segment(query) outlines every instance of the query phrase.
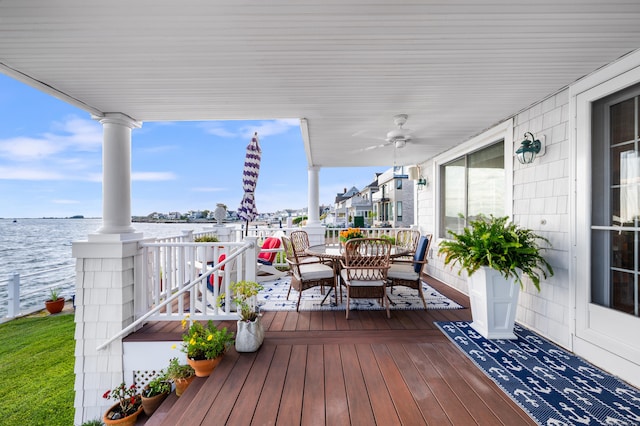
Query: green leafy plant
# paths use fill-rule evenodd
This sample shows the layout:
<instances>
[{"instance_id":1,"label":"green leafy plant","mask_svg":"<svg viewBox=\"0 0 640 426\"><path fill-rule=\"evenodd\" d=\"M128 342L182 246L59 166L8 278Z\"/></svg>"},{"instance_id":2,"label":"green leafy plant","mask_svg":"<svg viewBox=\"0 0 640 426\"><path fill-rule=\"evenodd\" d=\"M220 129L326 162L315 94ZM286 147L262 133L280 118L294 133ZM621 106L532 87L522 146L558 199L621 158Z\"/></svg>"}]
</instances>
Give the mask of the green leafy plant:
<instances>
[{"instance_id":1,"label":"green leafy plant","mask_svg":"<svg viewBox=\"0 0 640 426\"><path fill-rule=\"evenodd\" d=\"M185 379L195 375L195 371L190 365L186 364L180 364L178 358L173 358L169 360L169 365L166 371L166 375L169 379L174 381L180 379Z\"/></svg>"},{"instance_id":2,"label":"green leafy plant","mask_svg":"<svg viewBox=\"0 0 640 426\"><path fill-rule=\"evenodd\" d=\"M219 240L216 236L210 235L204 235L194 238L194 242L219 242Z\"/></svg>"},{"instance_id":3,"label":"green leafy plant","mask_svg":"<svg viewBox=\"0 0 640 426\"><path fill-rule=\"evenodd\" d=\"M124 382L112 390L108 390L103 394L103 398L108 399L113 399L118 401L118 408L112 412L113 416L109 419L120 419L134 414L139 408L141 404L141 400L137 386L133 384L127 387Z\"/></svg>"},{"instance_id":4,"label":"green leafy plant","mask_svg":"<svg viewBox=\"0 0 640 426\"><path fill-rule=\"evenodd\" d=\"M390 244L395 245L395 238L391 236L384 234L383 234L378 237L381 239L383 239L389 241Z\"/></svg>"},{"instance_id":5,"label":"green leafy plant","mask_svg":"<svg viewBox=\"0 0 640 426\"><path fill-rule=\"evenodd\" d=\"M162 394L167 394L171 392L171 383L167 374L164 370L161 370L146 386L143 391L143 396L147 397L151 397Z\"/></svg>"},{"instance_id":6,"label":"green leafy plant","mask_svg":"<svg viewBox=\"0 0 640 426\"><path fill-rule=\"evenodd\" d=\"M264 287L260 284L254 281L238 281L240 282L235 282L230 285L231 296L233 301L239 309L241 320L246 321L253 321L258 318L259 314L254 303L250 303L250 299L254 298ZM222 293L219 298L219 303L226 296Z\"/></svg>"},{"instance_id":7,"label":"green leafy plant","mask_svg":"<svg viewBox=\"0 0 640 426\"><path fill-rule=\"evenodd\" d=\"M83 423L82 424L81 426L104 426L104 424L102 421L98 419L93 419L95 420L90 420Z\"/></svg>"},{"instance_id":8,"label":"green leafy plant","mask_svg":"<svg viewBox=\"0 0 640 426\"><path fill-rule=\"evenodd\" d=\"M520 227L509 221L508 217L491 217L481 216L475 220L470 221L468 226L461 233L449 232L453 239L440 242L438 254L445 254L444 263L453 266L459 263L460 269L458 275L464 269L470 276L482 266L486 266L497 270L507 279L511 277L522 287L523 283L519 271L530 278L537 290L540 291L540 283L541 277L546 278L553 275L553 268L539 252L544 249L537 244L543 242L549 245L549 241L545 238L536 234L531 230Z\"/></svg>"},{"instance_id":9,"label":"green leafy plant","mask_svg":"<svg viewBox=\"0 0 640 426\"><path fill-rule=\"evenodd\" d=\"M209 320L206 327L197 321L191 321L188 315L182 321L182 327L187 330L183 335L183 342L182 351L186 353L188 357L194 360L213 359L223 354L234 342L234 338L233 333L227 331L227 328L218 329L215 325L212 320Z\"/></svg>"},{"instance_id":10,"label":"green leafy plant","mask_svg":"<svg viewBox=\"0 0 640 426\"><path fill-rule=\"evenodd\" d=\"M58 290L55 288L51 288L50 290L49 297L48 301L55 301L59 299L60 298L60 294Z\"/></svg>"}]
</instances>

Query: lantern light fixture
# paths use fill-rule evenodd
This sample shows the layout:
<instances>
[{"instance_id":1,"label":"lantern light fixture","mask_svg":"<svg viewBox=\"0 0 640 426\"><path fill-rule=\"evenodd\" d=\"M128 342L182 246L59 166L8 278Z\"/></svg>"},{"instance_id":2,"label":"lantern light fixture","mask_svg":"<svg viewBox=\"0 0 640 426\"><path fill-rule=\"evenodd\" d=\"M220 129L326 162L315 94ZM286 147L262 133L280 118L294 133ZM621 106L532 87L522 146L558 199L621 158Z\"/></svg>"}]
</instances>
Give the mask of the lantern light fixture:
<instances>
[{"instance_id":1,"label":"lantern light fixture","mask_svg":"<svg viewBox=\"0 0 640 426\"><path fill-rule=\"evenodd\" d=\"M418 180L417 181L418 190L422 190L423 188L427 186L428 183L426 178L420 176Z\"/></svg>"},{"instance_id":2,"label":"lantern light fixture","mask_svg":"<svg viewBox=\"0 0 640 426\"><path fill-rule=\"evenodd\" d=\"M516 152L516 156L521 164L531 164L535 159L537 155L541 157L544 153L543 147L544 148L543 144L540 140L536 139L534 135L530 132L526 132L524 135L525 139L521 142L521 146ZM544 141L544 135L543 138Z\"/></svg>"}]
</instances>

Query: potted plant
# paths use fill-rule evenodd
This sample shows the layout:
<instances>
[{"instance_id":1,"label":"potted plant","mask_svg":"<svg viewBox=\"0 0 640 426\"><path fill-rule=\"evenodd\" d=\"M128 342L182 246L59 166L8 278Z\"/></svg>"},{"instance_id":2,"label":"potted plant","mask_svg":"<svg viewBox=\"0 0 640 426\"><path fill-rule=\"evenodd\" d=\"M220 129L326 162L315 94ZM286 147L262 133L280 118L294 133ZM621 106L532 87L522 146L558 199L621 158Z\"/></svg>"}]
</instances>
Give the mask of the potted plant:
<instances>
[{"instance_id":1,"label":"potted plant","mask_svg":"<svg viewBox=\"0 0 640 426\"><path fill-rule=\"evenodd\" d=\"M176 397L180 397L183 392L196 377L194 369L189 364L180 364L177 357L169 360L169 365L166 371L166 377L175 383Z\"/></svg>"},{"instance_id":2,"label":"potted plant","mask_svg":"<svg viewBox=\"0 0 640 426\"><path fill-rule=\"evenodd\" d=\"M227 328L218 329L215 325L212 320L208 321L206 327L201 323L197 321L191 321L188 314L182 321L182 327L187 330L183 335L183 342L182 351L187 354L187 361L194 369L197 377L205 377L209 375L221 360L228 347L233 344L234 340L233 333L227 331Z\"/></svg>"},{"instance_id":3,"label":"potted plant","mask_svg":"<svg viewBox=\"0 0 640 426\"><path fill-rule=\"evenodd\" d=\"M197 249L197 258L202 260L207 263L211 263L214 261L213 256L213 251L212 246L198 246ZM202 235L194 238L194 242L199 243L210 243L217 242L220 240L214 235Z\"/></svg>"},{"instance_id":4,"label":"potted plant","mask_svg":"<svg viewBox=\"0 0 640 426\"><path fill-rule=\"evenodd\" d=\"M143 410L147 416L151 416L164 400L170 393L172 388L170 380L164 370L161 370L144 388L141 394L142 396L142 402Z\"/></svg>"},{"instance_id":5,"label":"potted plant","mask_svg":"<svg viewBox=\"0 0 640 426\"><path fill-rule=\"evenodd\" d=\"M539 242L550 243L547 239L536 234L531 230L520 227L509 221L509 217L480 216L478 219L470 221L468 226L460 233L449 231L453 239L440 242L438 254L444 254L444 264L453 266L459 264L459 275L463 269L468 274L469 293L473 319L471 326L483 336L490 339L516 339L513 329L518 298L520 289L523 285L522 276L527 276L539 292L541 277L553 276L553 269L540 253L544 248L539 247Z\"/></svg>"},{"instance_id":6,"label":"potted plant","mask_svg":"<svg viewBox=\"0 0 640 426\"><path fill-rule=\"evenodd\" d=\"M340 231L339 235L339 239L341 243L346 243L348 240L356 238L363 238L363 233L362 233L360 228L349 228L343 231Z\"/></svg>"},{"instance_id":7,"label":"potted plant","mask_svg":"<svg viewBox=\"0 0 640 426\"><path fill-rule=\"evenodd\" d=\"M55 288L50 289L50 290L49 300L48 298L45 302L45 307L47 311L51 314L55 314L60 312L64 309L65 299L60 296L58 290Z\"/></svg>"},{"instance_id":8,"label":"potted plant","mask_svg":"<svg viewBox=\"0 0 640 426\"><path fill-rule=\"evenodd\" d=\"M256 302L256 297L259 291L263 289L262 285L254 281L239 281L231 284L230 289L232 295L232 299L236 305L240 318L237 322L237 328L235 342L236 351L241 352L254 352L259 349L264 339L264 329L260 319L260 314Z\"/></svg>"},{"instance_id":9,"label":"potted plant","mask_svg":"<svg viewBox=\"0 0 640 426\"><path fill-rule=\"evenodd\" d=\"M110 407L103 416L103 422L107 425L117 424L118 425L132 426L136 423L138 415L142 412L142 404L140 394L139 396L137 387L134 383L128 388L124 382L112 390L108 390L103 394L103 398L117 400L117 403Z\"/></svg>"}]
</instances>

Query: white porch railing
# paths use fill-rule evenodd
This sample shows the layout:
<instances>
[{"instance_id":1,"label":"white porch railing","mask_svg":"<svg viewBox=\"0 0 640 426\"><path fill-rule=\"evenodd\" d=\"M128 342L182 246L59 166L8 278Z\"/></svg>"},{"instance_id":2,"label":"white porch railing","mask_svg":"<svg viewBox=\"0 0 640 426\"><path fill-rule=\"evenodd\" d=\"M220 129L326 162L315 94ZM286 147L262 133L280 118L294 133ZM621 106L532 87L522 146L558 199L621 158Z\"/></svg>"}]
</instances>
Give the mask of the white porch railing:
<instances>
[{"instance_id":1,"label":"white porch railing","mask_svg":"<svg viewBox=\"0 0 640 426\"><path fill-rule=\"evenodd\" d=\"M102 349L117 339L125 336L147 321L169 321L182 320L188 312L192 320L221 320L238 319L237 314L231 304L229 287L231 283L243 280L255 280L256 276L257 254L263 239L280 231L285 234L301 228L258 228L242 241L228 241L197 243L192 242L194 237L207 234L214 235L216 230L194 233L189 231L180 236L139 243L141 261L137 269L135 284L135 321L102 344L98 349ZM362 228L362 233L368 237L379 237L383 235L395 237L399 228ZM325 243L332 244L339 242L339 232L345 228L327 228L325 232ZM285 257L280 254L275 265L286 265ZM242 238L242 233L233 232L234 238ZM220 254L225 254L225 260L220 260ZM219 304L221 294L226 295Z\"/></svg>"}]
</instances>

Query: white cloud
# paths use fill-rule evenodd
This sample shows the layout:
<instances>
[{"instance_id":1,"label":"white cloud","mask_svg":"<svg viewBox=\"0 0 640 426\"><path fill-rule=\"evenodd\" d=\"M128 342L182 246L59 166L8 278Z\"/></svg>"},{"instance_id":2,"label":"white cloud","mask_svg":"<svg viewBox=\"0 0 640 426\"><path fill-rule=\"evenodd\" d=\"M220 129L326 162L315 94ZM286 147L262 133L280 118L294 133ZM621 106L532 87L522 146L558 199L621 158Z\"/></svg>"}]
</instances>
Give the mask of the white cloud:
<instances>
[{"instance_id":1,"label":"white cloud","mask_svg":"<svg viewBox=\"0 0 640 426\"><path fill-rule=\"evenodd\" d=\"M9 180L30 180L34 181L45 180L62 180L69 179L69 176L55 171L47 170L40 168L16 167L12 167L0 166L0 179Z\"/></svg>"},{"instance_id":2,"label":"white cloud","mask_svg":"<svg viewBox=\"0 0 640 426\"><path fill-rule=\"evenodd\" d=\"M232 138L237 136L237 134L228 130L221 126L221 124L214 122L207 122L202 124L201 128L202 127L206 133L225 138Z\"/></svg>"},{"instance_id":3,"label":"white cloud","mask_svg":"<svg viewBox=\"0 0 640 426\"><path fill-rule=\"evenodd\" d=\"M0 140L0 157L4 157L13 161L32 161L42 159L61 152L64 148L60 145L55 144L51 140L25 137L17 137L3 140Z\"/></svg>"},{"instance_id":4,"label":"white cloud","mask_svg":"<svg viewBox=\"0 0 640 426\"><path fill-rule=\"evenodd\" d=\"M300 123L299 119L278 119L276 120L259 121L258 124L249 126L243 126L235 131L224 127L218 122L206 122L201 124L206 133L225 138L237 138L250 139L256 131L261 138L285 133L294 127L299 127Z\"/></svg>"},{"instance_id":5,"label":"white cloud","mask_svg":"<svg viewBox=\"0 0 640 426\"><path fill-rule=\"evenodd\" d=\"M195 187L197 188L192 188L191 191L196 192L220 192L228 190L226 189L228 188L210 187Z\"/></svg>"},{"instance_id":6,"label":"white cloud","mask_svg":"<svg viewBox=\"0 0 640 426\"><path fill-rule=\"evenodd\" d=\"M52 127L56 132L49 132L36 136L23 136L0 140L0 156L15 161L25 162L45 159L69 151L98 151L102 143L102 130L100 124L93 121L70 117L67 121L54 123Z\"/></svg>"},{"instance_id":7,"label":"white cloud","mask_svg":"<svg viewBox=\"0 0 640 426\"><path fill-rule=\"evenodd\" d=\"M248 138L252 137L256 131L258 134L259 138L271 136L285 133L294 127L299 127L300 123L299 119L282 119L278 120L272 120L260 122L257 126L251 126L241 129L243 137Z\"/></svg>"},{"instance_id":8,"label":"white cloud","mask_svg":"<svg viewBox=\"0 0 640 426\"><path fill-rule=\"evenodd\" d=\"M133 172L131 176L132 181L159 181L176 180L176 175L172 172Z\"/></svg>"},{"instance_id":9,"label":"white cloud","mask_svg":"<svg viewBox=\"0 0 640 426\"><path fill-rule=\"evenodd\" d=\"M74 204L78 204L82 203L78 200L59 199L55 199L50 201L54 204L61 204L68 205Z\"/></svg>"}]
</instances>

